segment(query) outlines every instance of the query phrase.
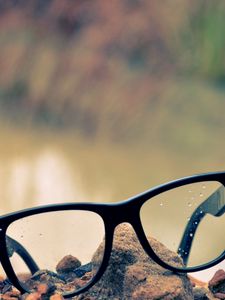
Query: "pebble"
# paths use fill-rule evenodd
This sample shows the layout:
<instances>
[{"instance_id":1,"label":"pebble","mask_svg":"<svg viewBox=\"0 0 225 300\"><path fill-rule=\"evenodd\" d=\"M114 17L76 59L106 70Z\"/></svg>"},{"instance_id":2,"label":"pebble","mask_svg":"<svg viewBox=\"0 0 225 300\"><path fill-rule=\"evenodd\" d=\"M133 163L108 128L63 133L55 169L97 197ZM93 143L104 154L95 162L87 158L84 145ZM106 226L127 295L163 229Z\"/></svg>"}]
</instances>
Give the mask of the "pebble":
<instances>
[{"instance_id":1,"label":"pebble","mask_svg":"<svg viewBox=\"0 0 225 300\"><path fill-rule=\"evenodd\" d=\"M67 273L73 271L81 266L81 263L79 259L71 255L68 255L64 257L60 260L56 267L57 274L58 273Z\"/></svg>"},{"instance_id":2,"label":"pebble","mask_svg":"<svg viewBox=\"0 0 225 300\"><path fill-rule=\"evenodd\" d=\"M214 274L213 278L209 281L208 286L211 292L215 294L225 294L225 271L221 269ZM218 298L221 299L225 299L223 298Z\"/></svg>"}]
</instances>

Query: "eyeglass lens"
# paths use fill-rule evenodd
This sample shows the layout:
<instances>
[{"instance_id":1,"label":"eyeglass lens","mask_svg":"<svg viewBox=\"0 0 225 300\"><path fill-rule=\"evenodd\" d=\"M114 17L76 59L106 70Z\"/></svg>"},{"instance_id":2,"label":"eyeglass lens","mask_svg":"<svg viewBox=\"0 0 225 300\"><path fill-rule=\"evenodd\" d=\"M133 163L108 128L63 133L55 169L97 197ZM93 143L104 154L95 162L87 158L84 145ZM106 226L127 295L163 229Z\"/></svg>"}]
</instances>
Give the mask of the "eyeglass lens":
<instances>
[{"instance_id":1,"label":"eyeglass lens","mask_svg":"<svg viewBox=\"0 0 225 300\"><path fill-rule=\"evenodd\" d=\"M147 237L153 237L166 246L169 250L174 251L179 253L181 257L187 257L183 267L197 267L210 262L220 256L224 250L224 234L223 229L225 226L225 217L221 212L220 216L216 216L221 208L220 205L224 208L225 203L224 192L224 187L218 182L199 182L178 187L160 194L150 199L143 204L140 215L143 228ZM154 243L149 240L152 247L159 258L168 263L163 255L155 248ZM186 243L180 244L185 232L186 227ZM176 262L172 263L170 260L169 264L175 267L179 267Z\"/></svg>"},{"instance_id":2,"label":"eyeglass lens","mask_svg":"<svg viewBox=\"0 0 225 300\"><path fill-rule=\"evenodd\" d=\"M13 268L22 285L28 290L32 290L37 282L45 282L49 284L53 280L59 292L64 293L73 292L88 284L96 274L102 261L104 250L104 225L103 221L99 215L90 211L81 211L72 210L68 211L49 212L30 216L16 221L11 224L6 232L8 239L13 239L20 243L29 253L37 264L40 270L32 276L21 258L14 252L10 253L10 246L8 251ZM93 263L92 259L98 248L98 265Z\"/></svg>"}]
</instances>

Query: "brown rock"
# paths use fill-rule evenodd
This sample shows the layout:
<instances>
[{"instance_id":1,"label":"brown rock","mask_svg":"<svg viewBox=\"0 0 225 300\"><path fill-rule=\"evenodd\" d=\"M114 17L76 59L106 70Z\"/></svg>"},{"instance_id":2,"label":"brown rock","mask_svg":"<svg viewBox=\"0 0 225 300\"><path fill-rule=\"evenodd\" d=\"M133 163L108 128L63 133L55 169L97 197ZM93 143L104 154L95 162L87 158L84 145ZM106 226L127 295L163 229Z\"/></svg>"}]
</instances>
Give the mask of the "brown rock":
<instances>
[{"instance_id":1,"label":"brown rock","mask_svg":"<svg viewBox=\"0 0 225 300\"><path fill-rule=\"evenodd\" d=\"M3 295L0 294L1 297L0 298L2 300L18 300L18 298L16 297L12 297L10 294L9 296L6 292L6 294L1 294Z\"/></svg>"},{"instance_id":2,"label":"brown rock","mask_svg":"<svg viewBox=\"0 0 225 300\"><path fill-rule=\"evenodd\" d=\"M161 267L146 255L139 242L132 228L129 224L122 224L117 227L114 236L114 243L108 267L104 274L98 283L91 288L88 292L80 296L74 297L74 299L87 299L87 297L93 297L93 299L115 300L148 299L148 300L159 299L170 300L168 299L193 300L194 298L192 290L192 285L189 279L186 275L176 275ZM179 256L165 247L154 239L152 239L151 242L161 256L169 262L172 262L181 265L181 260ZM102 256L102 251L103 245L100 245L93 258L92 262L94 268L99 265L99 261Z\"/></svg>"},{"instance_id":3,"label":"brown rock","mask_svg":"<svg viewBox=\"0 0 225 300\"><path fill-rule=\"evenodd\" d=\"M193 291L194 293L194 300L215 300L215 297L213 295L207 288L203 287L199 286L201 287L195 287Z\"/></svg>"},{"instance_id":4,"label":"brown rock","mask_svg":"<svg viewBox=\"0 0 225 300\"><path fill-rule=\"evenodd\" d=\"M57 265L56 267L56 271L59 273L67 273L72 271L77 268L81 266L81 262L75 257L71 255L66 255L68 256L63 257Z\"/></svg>"},{"instance_id":5,"label":"brown rock","mask_svg":"<svg viewBox=\"0 0 225 300\"><path fill-rule=\"evenodd\" d=\"M43 285L43 287L47 285L47 292L49 295L49 293L53 294L56 289L59 289L60 291L60 287L64 285L64 282L57 273L52 272L47 270L40 270L33 274L32 276L26 283L30 290L33 290L38 291L39 286L42 285Z\"/></svg>"},{"instance_id":6,"label":"brown rock","mask_svg":"<svg viewBox=\"0 0 225 300\"><path fill-rule=\"evenodd\" d=\"M225 271L221 269L214 274L213 278L209 281L208 286L211 291L215 294L216 293L225 293Z\"/></svg>"},{"instance_id":7,"label":"brown rock","mask_svg":"<svg viewBox=\"0 0 225 300\"><path fill-rule=\"evenodd\" d=\"M138 300L159 299L164 299L168 300L177 299L188 299L185 295L184 291L183 290L183 283L181 279L177 276L164 276L150 275L147 279L146 283L138 285L140 286L136 288L133 293L131 299L134 300ZM190 297L189 299L194 299Z\"/></svg>"},{"instance_id":8,"label":"brown rock","mask_svg":"<svg viewBox=\"0 0 225 300\"><path fill-rule=\"evenodd\" d=\"M63 300L64 299L62 295L58 294L53 294L55 295L50 296L50 300Z\"/></svg>"},{"instance_id":9,"label":"brown rock","mask_svg":"<svg viewBox=\"0 0 225 300\"><path fill-rule=\"evenodd\" d=\"M42 296L42 294L46 294L48 291L48 285L46 284L39 284L37 288L37 292L41 294Z\"/></svg>"},{"instance_id":10,"label":"brown rock","mask_svg":"<svg viewBox=\"0 0 225 300\"><path fill-rule=\"evenodd\" d=\"M35 293L28 294L25 299L26 300L40 300L41 299L41 295L37 292L33 292Z\"/></svg>"},{"instance_id":11,"label":"brown rock","mask_svg":"<svg viewBox=\"0 0 225 300\"><path fill-rule=\"evenodd\" d=\"M225 299L225 294L223 293L217 293L213 295L218 299Z\"/></svg>"},{"instance_id":12,"label":"brown rock","mask_svg":"<svg viewBox=\"0 0 225 300\"><path fill-rule=\"evenodd\" d=\"M8 300L8 299L12 300L16 299L16 300L20 299L21 294L20 293L18 290L12 287L10 291L5 292L4 294L0 294L0 299L3 300Z\"/></svg>"},{"instance_id":13,"label":"brown rock","mask_svg":"<svg viewBox=\"0 0 225 300\"><path fill-rule=\"evenodd\" d=\"M57 293L53 293L55 292L51 290L51 287L50 287L45 284L39 284L36 289L36 291L29 294L26 294L22 296L23 297L18 299L27 300L62 300L64 299L63 296Z\"/></svg>"}]
</instances>

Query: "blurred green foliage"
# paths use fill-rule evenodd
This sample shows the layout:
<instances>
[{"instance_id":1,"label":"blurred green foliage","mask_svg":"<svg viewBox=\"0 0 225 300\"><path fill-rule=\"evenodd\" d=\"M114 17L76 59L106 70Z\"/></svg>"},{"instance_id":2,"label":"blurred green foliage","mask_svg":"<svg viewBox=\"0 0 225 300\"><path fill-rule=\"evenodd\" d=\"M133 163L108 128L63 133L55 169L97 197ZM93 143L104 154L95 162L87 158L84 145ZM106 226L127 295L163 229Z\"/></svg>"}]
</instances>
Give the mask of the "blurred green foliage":
<instances>
[{"instance_id":1,"label":"blurred green foliage","mask_svg":"<svg viewBox=\"0 0 225 300\"><path fill-rule=\"evenodd\" d=\"M225 28L224 24L225 16L225 5L224 1L198 1L197 3L195 12L190 16L190 26L186 27L186 32L184 31L185 40L184 44L191 49L190 53L192 57L192 62L190 59L190 69L194 72L201 78L218 81L217 82L224 84L225 76Z\"/></svg>"},{"instance_id":2,"label":"blurred green foliage","mask_svg":"<svg viewBox=\"0 0 225 300\"><path fill-rule=\"evenodd\" d=\"M163 141L170 140L171 147L186 135L182 143L184 148L206 140L208 136L205 131L225 126L224 118L218 116L225 108L223 89L225 82L225 2L221 0L178 1L138 0L120 1L82 0L70 1L64 0L28 1L0 1L0 117L3 122L7 119L16 120L17 125L48 126L52 128L73 130L87 137L107 137L115 141L138 141L144 137L155 141L159 139ZM193 130L199 133L200 138L193 134Z\"/></svg>"}]
</instances>

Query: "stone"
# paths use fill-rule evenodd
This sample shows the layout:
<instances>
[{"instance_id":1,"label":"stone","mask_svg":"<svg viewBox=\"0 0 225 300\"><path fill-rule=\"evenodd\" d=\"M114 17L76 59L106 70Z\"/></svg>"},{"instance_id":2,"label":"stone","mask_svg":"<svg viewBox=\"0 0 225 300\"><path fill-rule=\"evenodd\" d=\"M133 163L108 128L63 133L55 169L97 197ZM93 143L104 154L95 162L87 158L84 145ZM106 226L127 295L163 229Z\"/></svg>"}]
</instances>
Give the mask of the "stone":
<instances>
[{"instance_id":1,"label":"stone","mask_svg":"<svg viewBox=\"0 0 225 300\"><path fill-rule=\"evenodd\" d=\"M204 287L194 287L193 291L194 295L194 300L214 300L215 298L211 292L206 288Z\"/></svg>"},{"instance_id":2,"label":"stone","mask_svg":"<svg viewBox=\"0 0 225 300\"><path fill-rule=\"evenodd\" d=\"M208 286L211 291L215 294L216 293L224 293L225 295L225 271L221 269L214 274L213 278L209 281Z\"/></svg>"},{"instance_id":3,"label":"stone","mask_svg":"<svg viewBox=\"0 0 225 300\"><path fill-rule=\"evenodd\" d=\"M61 259L57 265L56 268L57 273L68 273L72 271L81 266L81 262L75 257L71 255L67 255Z\"/></svg>"},{"instance_id":4,"label":"stone","mask_svg":"<svg viewBox=\"0 0 225 300\"><path fill-rule=\"evenodd\" d=\"M11 290L4 293L5 294L0 294L0 299L3 300L16 300L20 299L20 292L16 289L12 287L12 289Z\"/></svg>"},{"instance_id":5,"label":"stone","mask_svg":"<svg viewBox=\"0 0 225 300\"><path fill-rule=\"evenodd\" d=\"M12 290L12 286L10 282L10 281L3 279L4 280L0 281L0 292L1 294L5 294L5 293L10 291Z\"/></svg>"},{"instance_id":6,"label":"stone","mask_svg":"<svg viewBox=\"0 0 225 300\"><path fill-rule=\"evenodd\" d=\"M215 299L225 299L225 294L223 293L217 293L213 295L217 298Z\"/></svg>"},{"instance_id":7,"label":"stone","mask_svg":"<svg viewBox=\"0 0 225 300\"><path fill-rule=\"evenodd\" d=\"M108 267L100 280L91 288L85 293L79 296L74 297L73 299L87 299L89 298L97 300L134 300L143 299L153 300L160 299L169 300L171 299L194 300L192 285L187 275L181 275L175 274L161 267L146 254L140 244L135 233L130 225L125 223L117 227L115 231L114 238L113 247ZM182 262L179 256L175 253L169 250L155 239L151 238L151 242L155 250L156 248L160 256L168 262L181 266ZM101 244L94 255L92 260L93 268L99 265L100 260L102 256L103 244Z\"/></svg>"},{"instance_id":8,"label":"stone","mask_svg":"<svg viewBox=\"0 0 225 300\"><path fill-rule=\"evenodd\" d=\"M28 286L30 290L37 290L39 285L42 284L47 285L47 290L52 292L64 285L65 282L63 278L58 274L48 270L44 269L42 270L40 270L33 274L26 282L27 288Z\"/></svg>"},{"instance_id":9,"label":"stone","mask_svg":"<svg viewBox=\"0 0 225 300\"><path fill-rule=\"evenodd\" d=\"M28 300L40 300L41 299L41 295L37 292L33 292L35 293L32 293L28 295L27 295L25 299Z\"/></svg>"},{"instance_id":10,"label":"stone","mask_svg":"<svg viewBox=\"0 0 225 300\"><path fill-rule=\"evenodd\" d=\"M180 299L188 299L183 290L183 283L181 279L177 276L162 276L152 275L147 278L147 280L145 284L139 284L139 285L134 291L131 296L131 299L135 300L139 300L144 299L142 300L155 299L176 299L180 296Z\"/></svg>"},{"instance_id":11,"label":"stone","mask_svg":"<svg viewBox=\"0 0 225 300\"><path fill-rule=\"evenodd\" d=\"M22 295L19 299L24 300L50 300L48 299L55 300L60 300L64 299L63 296L55 292L55 287L53 286L49 286L46 284L41 283L39 284L38 284L34 291L31 293L26 293Z\"/></svg>"},{"instance_id":12,"label":"stone","mask_svg":"<svg viewBox=\"0 0 225 300\"><path fill-rule=\"evenodd\" d=\"M51 296L50 295L50 300L63 300L64 298L59 294L55 294Z\"/></svg>"}]
</instances>

